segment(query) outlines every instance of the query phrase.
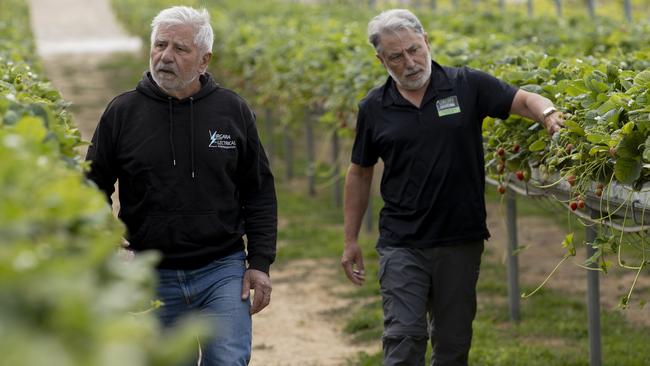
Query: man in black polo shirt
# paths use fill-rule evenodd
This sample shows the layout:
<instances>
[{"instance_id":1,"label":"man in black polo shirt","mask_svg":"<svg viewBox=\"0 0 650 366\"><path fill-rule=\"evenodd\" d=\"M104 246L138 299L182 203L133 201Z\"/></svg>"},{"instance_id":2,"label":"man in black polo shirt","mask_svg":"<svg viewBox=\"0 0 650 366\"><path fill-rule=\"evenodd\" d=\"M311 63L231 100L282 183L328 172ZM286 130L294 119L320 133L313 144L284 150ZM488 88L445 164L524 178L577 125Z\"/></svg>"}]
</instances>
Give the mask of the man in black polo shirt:
<instances>
[{"instance_id":1,"label":"man in black polo shirt","mask_svg":"<svg viewBox=\"0 0 650 366\"><path fill-rule=\"evenodd\" d=\"M365 279L362 253L357 241L363 214L367 207L374 165L380 157L385 164L380 190L385 204L380 217L380 235L377 246L380 257L379 277L384 311L384 365L423 365L428 337L433 345L432 366L467 365L476 306L476 286L484 240L488 238L484 197L485 174L481 130L482 120L488 116L504 119L511 113L541 122L551 134L561 127L564 121L548 99L516 88L486 73L468 68L443 67L432 61L426 34L419 20L409 10L395 9L381 13L368 24L369 41L375 48L377 57L390 76L384 85L373 90L361 101L351 164L346 177L344 213L345 219L345 246L341 261L346 274L354 284L361 285Z\"/></svg>"}]
</instances>

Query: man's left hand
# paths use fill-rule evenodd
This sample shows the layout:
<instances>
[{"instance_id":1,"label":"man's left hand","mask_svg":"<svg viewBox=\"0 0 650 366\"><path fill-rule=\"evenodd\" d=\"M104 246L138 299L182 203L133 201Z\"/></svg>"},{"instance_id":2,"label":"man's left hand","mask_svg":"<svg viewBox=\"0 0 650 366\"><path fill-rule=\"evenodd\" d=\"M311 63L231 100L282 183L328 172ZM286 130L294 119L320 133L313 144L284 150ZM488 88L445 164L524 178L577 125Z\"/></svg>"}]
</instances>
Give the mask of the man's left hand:
<instances>
[{"instance_id":1,"label":"man's left hand","mask_svg":"<svg viewBox=\"0 0 650 366\"><path fill-rule=\"evenodd\" d=\"M251 315L255 314L262 310L270 303L272 287L270 277L265 273L261 271L253 269L247 269L244 275L241 296L242 300L247 300L250 295L250 289L254 290L254 294L250 311Z\"/></svg>"}]
</instances>

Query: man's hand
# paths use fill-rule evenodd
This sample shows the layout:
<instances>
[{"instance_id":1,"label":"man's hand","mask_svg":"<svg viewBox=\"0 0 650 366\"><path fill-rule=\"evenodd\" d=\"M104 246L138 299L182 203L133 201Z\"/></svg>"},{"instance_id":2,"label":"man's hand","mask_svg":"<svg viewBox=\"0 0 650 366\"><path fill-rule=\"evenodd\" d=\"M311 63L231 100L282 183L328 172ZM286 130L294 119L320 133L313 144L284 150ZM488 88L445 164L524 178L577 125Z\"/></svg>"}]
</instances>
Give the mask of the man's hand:
<instances>
[{"instance_id":1,"label":"man's hand","mask_svg":"<svg viewBox=\"0 0 650 366\"><path fill-rule=\"evenodd\" d=\"M270 303L272 287L270 277L265 273L261 271L253 269L249 269L245 271L242 288L241 299L246 300L250 297L250 289L254 290L254 294L252 304L250 311L251 315L258 313Z\"/></svg>"},{"instance_id":2,"label":"man's hand","mask_svg":"<svg viewBox=\"0 0 650 366\"><path fill-rule=\"evenodd\" d=\"M364 267L362 250L357 243L351 243L345 245L341 261L342 266L346 275L350 281L356 285L361 286L365 280L365 271Z\"/></svg>"},{"instance_id":3,"label":"man's hand","mask_svg":"<svg viewBox=\"0 0 650 366\"><path fill-rule=\"evenodd\" d=\"M561 112L558 111L548 116L544 119L544 124L549 134L552 135L556 132L560 130L564 125L564 120L563 116Z\"/></svg>"}]
</instances>

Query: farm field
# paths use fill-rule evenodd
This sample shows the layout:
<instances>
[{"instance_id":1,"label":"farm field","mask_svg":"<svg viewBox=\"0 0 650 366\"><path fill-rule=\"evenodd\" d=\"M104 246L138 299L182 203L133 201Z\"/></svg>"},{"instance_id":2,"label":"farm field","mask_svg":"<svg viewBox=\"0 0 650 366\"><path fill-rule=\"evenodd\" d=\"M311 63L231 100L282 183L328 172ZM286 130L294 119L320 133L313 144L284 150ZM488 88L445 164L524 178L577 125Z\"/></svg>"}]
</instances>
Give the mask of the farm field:
<instances>
[{"instance_id":1,"label":"farm field","mask_svg":"<svg viewBox=\"0 0 650 366\"><path fill-rule=\"evenodd\" d=\"M28 17L26 1L0 2L0 32L9 47L0 44L0 151L4 157L0 163L0 284L3 293L16 295L11 302L0 296L0 349L14 365L41 364L49 351L56 365L98 364L168 365L192 348L191 335L201 331L200 325L188 323L175 340L159 337L150 312L152 257L129 266L115 256L115 246L124 228L101 204L102 197L81 183L79 155L105 105L117 93L132 88L147 66L148 19L171 1L111 1L125 29L143 39L143 52L39 58L25 21L11 21L2 15ZM323 5L261 1L254 5L231 1L180 1L190 5L207 5L216 31L215 58L210 70L222 84L242 93L251 102L278 181L280 219L277 263L271 268L274 287L272 305L254 318L254 347L252 365L380 365L381 310L376 279L375 233L380 197L373 200L374 228L362 238L370 280L362 289L349 285L338 265L342 242L339 178L348 162L358 100L385 77L364 38L365 23L375 11L361 8L352 13L344 0ZM650 44L646 36L649 25L640 20L622 24L620 18L593 20L579 14L579 4L566 3L567 17L549 25L548 18L527 18L521 6L504 16L488 6L463 18L440 17L424 8L416 11L428 28L436 60L444 64L468 65L492 72L512 83L545 94L571 116L567 131L551 141L523 120L485 120L487 174L506 185L519 170L539 173L540 166L561 179L577 175L576 195L594 194L592 182L617 183L643 190L650 175L645 147L649 130ZM508 319L505 255L507 241L503 197L488 185L488 223L492 236L486 247L479 284L479 305L470 365L588 365L587 319L585 303L584 226L568 212L566 201L554 206L550 200L519 199L520 276L522 292L532 292L567 252L561 245L568 232L575 232L576 256L563 265L540 292L522 301L522 322L513 325ZM603 365L650 365L646 344L650 341L650 274L645 234L615 237L595 261L609 271L601 277ZM500 172L497 152L500 147L512 152L515 143L522 145L521 153L509 155ZM630 267L642 263L638 270L618 266L616 250L623 250ZM25 340L34 337L41 339L25 358ZM55 182L51 191L34 193L39 183ZM25 140L27 155L6 141ZM126 293L136 294L129 303L116 304ZM440 3L438 11L453 12L452 4ZM43 156L54 163L55 168L42 169ZM84 342L75 341L73 332L87 334ZM598 12L615 7L605 2ZM565 146L570 143L575 148L567 154ZM8 334L6 324L19 331ZM627 310L618 306L625 298ZM143 315L123 317L144 310Z\"/></svg>"}]
</instances>

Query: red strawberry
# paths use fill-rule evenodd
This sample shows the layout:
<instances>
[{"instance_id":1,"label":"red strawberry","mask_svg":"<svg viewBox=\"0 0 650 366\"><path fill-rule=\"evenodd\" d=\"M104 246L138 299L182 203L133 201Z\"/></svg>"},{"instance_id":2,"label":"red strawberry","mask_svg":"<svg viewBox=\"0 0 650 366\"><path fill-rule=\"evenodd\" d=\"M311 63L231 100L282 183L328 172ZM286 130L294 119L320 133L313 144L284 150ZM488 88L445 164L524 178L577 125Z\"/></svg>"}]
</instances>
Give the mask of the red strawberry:
<instances>
[{"instance_id":1,"label":"red strawberry","mask_svg":"<svg viewBox=\"0 0 650 366\"><path fill-rule=\"evenodd\" d=\"M501 147L499 147L496 152L498 156L504 157L503 156L505 155L505 149Z\"/></svg>"},{"instance_id":2,"label":"red strawberry","mask_svg":"<svg viewBox=\"0 0 650 366\"><path fill-rule=\"evenodd\" d=\"M514 147L513 145L513 151L515 154L519 152L520 150L520 145L518 143L515 143Z\"/></svg>"},{"instance_id":3,"label":"red strawberry","mask_svg":"<svg viewBox=\"0 0 650 366\"><path fill-rule=\"evenodd\" d=\"M498 188L497 187L499 193L501 194L505 194L506 190L506 189L503 185L499 185Z\"/></svg>"},{"instance_id":4,"label":"red strawberry","mask_svg":"<svg viewBox=\"0 0 650 366\"><path fill-rule=\"evenodd\" d=\"M571 201L569 204L570 209L573 211L575 211L577 209L578 205L575 201Z\"/></svg>"},{"instance_id":5,"label":"red strawberry","mask_svg":"<svg viewBox=\"0 0 650 366\"><path fill-rule=\"evenodd\" d=\"M516 176L518 180L523 181L525 177L523 171L520 170L516 172Z\"/></svg>"},{"instance_id":6,"label":"red strawberry","mask_svg":"<svg viewBox=\"0 0 650 366\"><path fill-rule=\"evenodd\" d=\"M567 177L567 182L571 185L569 186L573 186L575 185L576 177L573 175L571 175Z\"/></svg>"},{"instance_id":7,"label":"red strawberry","mask_svg":"<svg viewBox=\"0 0 650 366\"><path fill-rule=\"evenodd\" d=\"M585 207L585 203L584 200L580 199L577 202L577 207L581 209L582 209Z\"/></svg>"}]
</instances>

